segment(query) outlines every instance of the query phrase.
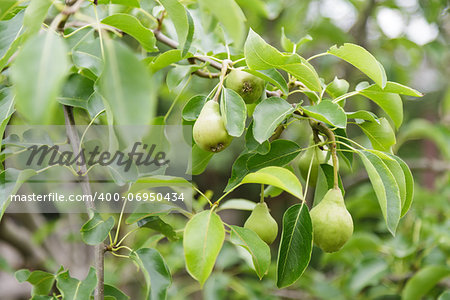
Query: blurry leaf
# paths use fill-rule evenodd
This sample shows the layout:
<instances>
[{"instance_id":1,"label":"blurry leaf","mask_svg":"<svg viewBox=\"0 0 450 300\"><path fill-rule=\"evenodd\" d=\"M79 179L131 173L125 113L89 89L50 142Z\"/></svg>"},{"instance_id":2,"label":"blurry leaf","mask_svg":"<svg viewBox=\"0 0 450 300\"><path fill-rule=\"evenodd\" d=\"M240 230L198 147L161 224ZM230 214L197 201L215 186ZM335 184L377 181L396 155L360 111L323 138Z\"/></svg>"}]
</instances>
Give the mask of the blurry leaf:
<instances>
[{"instance_id":1,"label":"blurry leaf","mask_svg":"<svg viewBox=\"0 0 450 300\"><path fill-rule=\"evenodd\" d=\"M266 187L264 191L264 197L276 197L280 195L283 191L282 189L275 187L271 185L270 185Z\"/></svg>"},{"instance_id":2,"label":"blurry leaf","mask_svg":"<svg viewBox=\"0 0 450 300\"><path fill-rule=\"evenodd\" d=\"M259 70L263 70L275 68L283 69L285 71L289 73L299 80L312 91L321 91L321 85L317 74L313 67L305 60L296 54L283 54L273 47L265 42L260 36L250 29L245 45L244 49L247 66L252 69Z\"/></svg>"},{"instance_id":3,"label":"blurry leaf","mask_svg":"<svg viewBox=\"0 0 450 300\"><path fill-rule=\"evenodd\" d=\"M333 126L341 128L345 128L347 123L347 117L342 107L337 104L327 100L324 100L316 105L308 106L301 107L309 116Z\"/></svg>"},{"instance_id":4,"label":"blurry leaf","mask_svg":"<svg viewBox=\"0 0 450 300\"><path fill-rule=\"evenodd\" d=\"M385 274L388 269L388 264L382 259L376 258L374 259L368 259L358 264L352 272L349 281L349 287L351 290L353 295L357 295L362 289L369 285L378 285L379 281Z\"/></svg>"},{"instance_id":5,"label":"blurry leaf","mask_svg":"<svg viewBox=\"0 0 450 300\"><path fill-rule=\"evenodd\" d=\"M209 162L214 154L213 152L205 151L197 146L198 145L193 145L192 151L192 155L190 164L192 169L187 171L187 174L198 175L204 172Z\"/></svg>"},{"instance_id":6,"label":"blurry leaf","mask_svg":"<svg viewBox=\"0 0 450 300\"><path fill-rule=\"evenodd\" d=\"M261 144L266 140L271 137L278 125L289 115L295 110L294 107L285 100L281 98L275 97L271 97L264 100L256 106L253 116L254 120L253 131L254 138Z\"/></svg>"},{"instance_id":7,"label":"blurry leaf","mask_svg":"<svg viewBox=\"0 0 450 300\"><path fill-rule=\"evenodd\" d=\"M230 234L230 238L233 243L242 247L248 251L251 254L254 267L257 274L260 279L267 273L270 265L270 259L271 259L269 246L253 231L249 229L232 225L230 227L231 232Z\"/></svg>"},{"instance_id":8,"label":"blurry leaf","mask_svg":"<svg viewBox=\"0 0 450 300\"><path fill-rule=\"evenodd\" d=\"M176 0L161 0L161 3L164 7L173 23L177 33L178 39L180 45L179 47L182 52L182 56L185 56L189 50L192 39L194 32L194 24L189 12L182 4Z\"/></svg>"},{"instance_id":9,"label":"blurry leaf","mask_svg":"<svg viewBox=\"0 0 450 300\"><path fill-rule=\"evenodd\" d=\"M139 0L98 0L97 4L116 4L128 6L133 7L140 7L139 2Z\"/></svg>"},{"instance_id":10,"label":"blurry leaf","mask_svg":"<svg viewBox=\"0 0 450 300\"><path fill-rule=\"evenodd\" d=\"M399 128L402 123L403 119L403 106L401 98L398 94L388 93L384 91L376 85L372 85L363 89L359 93L375 102L376 104L380 106L393 121L396 127Z\"/></svg>"},{"instance_id":11,"label":"blurry leaf","mask_svg":"<svg viewBox=\"0 0 450 300\"><path fill-rule=\"evenodd\" d=\"M16 279L21 283L26 281L30 283L33 287L32 293L31 294L32 296L37 295L48 295L52 288L55 281L55 275L53 274L38 270L31 272L29 270L21 269L23 270L18 270L15 274Z\"/></svg>"},{"instance_id":12,"label":"blurry leaf","mask_svg":"<svg viewBox=\"0 0 450 300\"><path fill-rule=\"evenodd\" d=\"M219 216L215 213L211 211L203 211L193 216L186 225L184 232L183 244L187 270L191 276L199 282L202 287L211 273L218 255L222 247L225 236L225 231L224 226Z\"/></svg>"},{"instance_id":13,"label":"blurry leaf","mask_svg":"<svg viewBox=\"0 0 450 300\"><path fill-rule=\"evenodd\" d=\"M156 249L150 248L143 248L131 253L130 257L137 262L139 266L143 269L143 273L146 280L147 287L147 291L145 299L154 300L165 300L167 297L167 290L171 284L172 280L170 272L168 267L160 253Z\"/></svg>"},{"instance_id":14,"label":"blurry leaf","mask_svg":"<svg viewBox=\"0 0 450 300\"><path fill-rule=\"evenodd\" d=\"M377 85L383 88L386 86L386 75L384 69L381 64L377 61L375 57L362 47L354 44L349 43L345 43L342 47L333 46L327 52L342 59L353 65L364 73L374 81L375 81Z\"/></svg>"},{"instance_id":15,"label":"blurry leaf","mask_svg":"<svg viewBox=\"0 0 450 300\"><path fill-rule=\"evenodd\" d=\"M446 277L450 276L450 269L448 266L438 265L429 265L424 267L416 273L413 277L409 279L404 288L402 292L402 300L419 300L424 296L441 280Z\"/></svg>"},{"instance_id":16,"label":"blurry leaf","mask_svg":"<svg viewBox=\"0 0 450 300\"><path fill-rule=\"evenodd\" d=\"M372 145L373 149L387 152L390 151L391 147L396 143L395 134L388 121L384 118L380 118L379 123L375 122L365 122L358 124L365 134L369 139Z\"/></svg>"},{"instance_id":17,"label":"blurry leaf","mask_svg":"<svg viewBox=\"0 0 450 300\"><path fill-rule=\"evenodd\" d=\"M104 63L102 57L100 43L100 39L93 39L95 40L82 41L75 46L72 50L72 58L75 66L81 69L89 70L95 77L90 79L95 80L97 76L98 78L102 72Z\"/></svg>"},{"instance_id":18,"label":"blurry leaf","mask_svg":"<svg viewBox=\"0 0 450 300\"><path fill-rule=\"evenodd\" d=\"M291 285L297 281L303 273L309 263L311 256L313 239L312 238L312 224L307 206L303 203L293 205L285 211L283 218L283 228L277 262L277 284L278 288L283 288Z\"/></svg>"},{"instance_id":19,"label":"blurry leaf","mask_svg":"<svg viewBox=\"0 0 450 300\"><path fill-rule=\"evenodd\" d=\"M9 122L11 116L14 112L14 97L11 89L9 88L2 88L4 89L0 89L0 144L1 144L7 123Z\"/></svg>"},{"instance_id":20,"label":"blurry leaf","mask_svg":"<svg viewBox=\"0 0 450 300\"><path fill-rule=\"evenodd\" d=\"M128 217L126 220L126 224L132 224L148 217L153 216L164 215L175 209L175 207L168 204L166 204L158 202L152 202L150 203L143 203L138 206Z\"/></svg>"},{"instance_id":21,"label":"blurry leaf","mask_svg":"<svg viewBox=\"0 0 450 300\"><path fill-rule=\"evenodd\" d=\"M111 285L107 284L105 284L104 287L104 291L105 299L109 296L114 297L114 299L119 300L129 300L130 298L117 288Z\"/></svg>"},{"instance_id":22,"label":"blurry leaf","mask_svg":"<svg viewBox=\"0 0 450 300\"><path fill-rule=\"evenodd\" d=\"M222 118L224 121L228 134L232 136L237 137L241 136L244 131L247 114L245 103L241 96L234 91L225 87L221 95L220 107Z\"/></svg>"},{"instance_id":23,"label":"blurry leaf","mask_svg":"<svg viewBox=\"0 0 450 300\"><path fill-rule=\"evenodd\" d=\"M45 34L39 35L28 41L20 51L14 63L11 67L11 78L14 84L16 96L15 100L17 110L33 124L44 124L48 123L52 113L52 110L57 104L56 98L64 82L67 73L69 69L69 64L66 47L63 41L60 37L49 31Z\"/></svg>"},{"instance_id":24,"label":"blurry leaf","mask_svg":"<svg viewBox=\"0 0 450 300\"><path fill-rule=\"evenodd\" d=\"M114 14L107 17L102 20L101 23L114 27L130 35L136 39L142 46L146 51L150 52L157 51L157 48L155 47L156 39L152 31L143 26L139 20L135 17L131 15L127 14L117 13L119 14Z\"/></svg>"},{"instance_id":25,"label":"blurry leaf","mask_svg":"<svg viewBox=\"0 0 450 300\"><path fill-rule=\"evenodd\" d=\"M99 80L99 91L106 100L114 118L115 125L148 125L154 116L156 103L151 101L152 87L150 84L151 79L147 70L131 50L119 43L111 40L105 44L106 61L104 70Z\"/></svg>"},{"instance_id":26,"label":"blurry leaf","mask_svg":"<svg viewBox=\"0 0 450 300\"><path fill-rule=\"evenodd\" d=\"M439 297L438 300L450 300L450 290L448 290L444 291Z\"/></svg>"},{"instance_id":27,"label":"blurry leaf","mask_svg":"<svg viewBox=\"0 0 450 300\"><path fill-rule=\"evenodd\" d=\"M8 168L0 173L0 205L1 209L0 214L0 221L5 211L9 204L10 196L18 191L22 184L26 181L31 177L37 174L35 170L31 169L19 170L11 168Z\"/></svg>"},{"instance_id":28,"label":"blurry leaf","mask_svg":"<svg viewBox=\"0 0 450 300\"><path fill-rule=\"evenodd\" d=\"M252 201L245 199L229 199L218 207L217 211L229 209L242 210L252 211L256 205L256 203Z\"/></svg>"},{"instance_id":29,"label":"blurry leaf","mask_svg":"<svg viewBox=\"0 0 450 300\"><path fill-rule=\"evenodd\" d=\"M348 92L349 87L349 83L344 79L340 79L336 77L335 77L333 81L327 85L326 89L326 93L332 97L334 99L339 97Z\"/></svg>"},{"instance_id":30,"label":"blurry leaf","mask_svg":"<svg viewBox=\"0 0 450 300\"><path fill-rule=\"evenodd\" d=\"M159 216L149 216L142 219L137 222L138 227L148 228L156 231L163 234L165 236L170 240L172 241L177 239L176 233L172 227L172 226L163 221Z\"/></svg>"},{"instance_id":31,"label":"blurry leaf","mask_svg":"<svg viewBox=\"0 0 450 300\"><path fill-rule=\"evenodd\" d=\"M244 22L246 21L245 16L242 11L238 4L233 0L224 0L220 1L212 0L199 0L200 7L207 11L215 17L223 26L226 32L234 42L234 46L238 48L242 45L245 33L245 26Z\"/></svg>"},{"instance_id":32,"label":"blurry leaf","mask_svg":"<svg viewBox=\"0 0 450 300\"><path fill-rule=\"evenodd\" d=\"M271 144L269 152L263 155L261 154L256 154L250 158L247 162L247 168L252 171L258 170L265 167L274 166L285 166L295 158L300 152L300 146L294 142L289 140L283 140L274 140Z\"/></svg>"},{"instance_id":33,"label":"blurry leaf","mask_svg":"<svg viewBox=\"0 0 450 300\"><path fill-rule=\"evenodd\" d=\"M374 189L384 217L389 231L394 235L400 218L401 210L401 202L398 185L393 175L381 158L371 152L365 151L357 151L366 169L373 188Z\"/></svg>"},{"instance_id":34,"label":"blurry leaf","mask_svg":"<svg viewBox=\"0 0 450 300\"><path fill-rule=\"evenodd\" d=\"M25 14L23 22L24 27L24 31L27 38L36 33L40 30L43 23L47 15L49 8L53 4L53 0L35 0L31 1L25 10ZM49 35L53 33L48 32Z\"/></svg>"},{"instance_id":35,"label":"blurry leaf","mask_svg":"<svg viewBox=\"0 0 450 300\"><path fill-rule=\"evenodd\" d=\"M99 213L95 213L93 217L83 225L80 231L81 232L81 236L84 242L89 245L96 245L104 241L108 236L108 235L114 226L115 220L111 215L105 222L102 218Z\"/></svg>"},{"instance_id":36,"label":"blurry leaf","mask_svg":"<svg viewBox=\"0 0 450 300\"><path fill-rule=\"evenodd\" d=\"M92 266L85 280L81 281L77 279L70 277L69 271L64 272L59 274L56 279L58 289L61 293L62 299L67 300L85 300L90 298L94 291L97 284L96 271Z\"/></svg>"},{"instance_id":37,"label":"blurry leaf","mask_svg":"<svg viewBox=\"0 0 450 300\"><path fill-rule=\"evenodd\" d=\"M286 81L280 73L275 69L260 70L260 71L248 69L244 69L242 70L258 77L262 78L262 79L271 83L278 88L286 95L289 93Z\"/></svg>"}]
</instances>

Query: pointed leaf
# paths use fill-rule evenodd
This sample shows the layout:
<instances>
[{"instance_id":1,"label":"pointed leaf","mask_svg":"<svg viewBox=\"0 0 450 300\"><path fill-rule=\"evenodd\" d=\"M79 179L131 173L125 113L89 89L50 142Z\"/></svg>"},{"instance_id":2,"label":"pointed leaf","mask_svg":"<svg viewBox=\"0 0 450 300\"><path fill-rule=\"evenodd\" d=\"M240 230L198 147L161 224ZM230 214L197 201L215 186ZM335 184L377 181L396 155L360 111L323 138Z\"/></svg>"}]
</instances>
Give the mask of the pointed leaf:
<instances>
[{"instance_id":1,"label":"pointed leaf","mask_svg":"<svg viewBox=\"0 0 450 300\"><path fill-rule=\"evenodd\" d=\"M369 139L372 145L373 149L388 152L390 149L396 142L395 134L391 126L388 121L384 118L380 118L379 123L375 122L365 122L358 124L365 134Z\"/></svg>"},{"instance_id":2,"label":"pointed leaf","mask_svg":"<svg viewBox=\"0 0 450 300\"><path fill-rule=\"evenodd\" d=\"M137 225L142 228L142 227L151 229L163 234L165 236L170 240L172 241L177 239L176 233L171 225L170 225L165 222L158 216L149 216L142 219L137 222Z\"/></svg>"},{"instance_id":3,"label":"pointed leaf","mask_svg":"<svg viewBox=\"0 0 450 300\"><path fill-rule=\"evenodd\" d=\"M62 299L67 300L85 300L90 298L97 284L97 280L95 268L91 267L87 276L85 280L81 281L77 279L70 277L69 271L64 272L59 274L56 279L58 289L61 293Z\"/></svg>"},{"instance_id":4,"label":"pointed leaf","mask_svg":"<svg viewBox=\"0 0 450 300\"><path fill-rule=\"evenodd\" d=\"M402 292L402 300L417 300L422 299L423 296L427 295L430 290L440 281L444 278L450 276L450 267L443 265L430 265L424 267L411 277L406 284Z\"/></svg>"},{"instance_id":5,"label":"pointed leaf","mask_svg":"<svg viewBox=\"0 0 450 300\"><path fill-rule=\"evenodd\" d=\"M95 213L93 217L81 227L81 235L83 240L86 244L93 245L99 244L105 240L113 227L115 222L113 217L111 215L105 222L101 217L99 213Z\"/></svg>"},{"instance_id":6,"label":"pointed leaf","mask_svg":"<svg viewBox=\"0 0 450 300\"><path fill-rule=\"evenodd\" d=\"M260 279L267 273L270 265L270 249L268 245L263 241L259 237L256 233L249 229L241 227L230 225L231 233L230 238L233 243L242 247L248 251L252 257L254 267L257 274Z\"/></svg>"},{"instance_id":7,"label":"pointed leaf","mask_svg":"<svg viewBox=\"0 0 450 300\"><path fill-rule=\"evenodd\" d=\"M221 114L228 132L232 136L237 137L241 136L244 131L247 114L246 106L244 101L239 94L232 90L224 87L221 98L220 104Z\"/></svg>"},{"instance_id":8,"label":"pointed leaf","mask_svg":"<svg viewBox=\"0 0 450 300\"><path fill-rule=\"evenodd\" d=\"M283 288L292 284L300 278L309 263L311 257L313 240L312 237L312 224L307 206L304 202L300 204L296 204L287 209L283 217L283 228L277 262L277 284L278 288Z\"/></svg>"},{"instance_id":9,"label":"pointed leaf","mask_svg":"<svg viewBox=\"0 0 450 300\"><path fill-rule=\"evenodd\" d=\"M242 70L258 77L262 78L262 79L271 83L278 88L283 92L283 94L287 95L289 91L288 88L286 81L280 73L275 69L260 70L260 71L249 69Z\"/></svg>"},{"instance_id":10,"label":"pointed leaf","mask_svg":"<svg viewBox=\"0 0 450 300\"><path fill-rule=\"evenodd\" d=\"M333 126L341 128L345 128L347 121L347 117L344 111L341 106L328 100L324 100L316 105L302 107L303 110L306 111L309 116Z\"/></svg>"},{"instance_id":11,"label":"pointed leaf","mask_svg":"<svg viewBox=\"0 0 450 300\"><path fill-rule=\"evenodd\" d=\"M204 211L197 214L187 223L184 232L183 244L187 270L191 276L199 282L202 287L211 273L218 255L222 247L225 236L225 231L224 226L219 216L215 213L211 211Z\"/></svg>"}]
</instances>

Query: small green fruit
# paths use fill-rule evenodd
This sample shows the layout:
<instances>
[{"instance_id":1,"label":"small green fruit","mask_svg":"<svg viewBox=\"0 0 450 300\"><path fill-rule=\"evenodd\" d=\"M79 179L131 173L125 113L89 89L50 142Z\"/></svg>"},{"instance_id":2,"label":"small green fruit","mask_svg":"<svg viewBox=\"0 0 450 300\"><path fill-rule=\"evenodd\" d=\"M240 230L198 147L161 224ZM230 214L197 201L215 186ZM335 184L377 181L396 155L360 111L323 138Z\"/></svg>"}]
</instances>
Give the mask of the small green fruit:
<instances>
[{"instance_id":1,"label":"small green fruit","mask_svg":"<svg viewBox=\"0 0 450 300\"><path fill-rule=\"evenodd\" d=\"M274 218L270 215L269 210L266 203L265 202L261 203L258 203L247 220L244 225L245 228L253 230L262 240L268 244L271 244L276 239L278 231L278 226Z\"/></svg>"},{"instance_id":2,"label":"small green fruit","mask_svg":"<svg viewBox=\"0 0 450 300\"><path fill-rule=\"evenodd\" d=\"M317 147L313 147L306 150L300 157L298 163L299 169L302 176L306 181L308 175L308 171L311 164L311 168L309 180L309 186L315 186L317 182L317 179L319 167L320 164L325 163L326 154L321 150ZM312 165L311 163L312 159Z\"/></svg>"},{"instance_id":3,"label":"small green fruit","mask_svg":"<svg viewBox=\"0 0 450 300\"><path fill-rule=\"evenodd\" d=\"M198 118L195 123L193 129L193 137L197 145L203 150L213 152L219 152L225 149L232 141L232 137L228 133L226 129L221 115L219 111L219 104L211 99L205 104L200 113Z\"/></svg>"},{"instance_id":4,"label":"small green fruit","mask_svg":"<svg viewBox=\"0 0 450 300\"><path fill-rule=\"evenodd\" d=\"M227 77L225 83L225 87L233 90L239 94L247 104L251 104L258 100L261 96L264 90L265 84L264 80L251 74L241 70L235 69L230 72Z\"/></svg>"},{"instance_id":5,"label":"small green fruit","mask_svg":"<svg viewBox=\"0 0 450 300\"><path fill-rule=\"evenodd\" d=\"M324 252L334 252L339 251L344 244L349 240L353 232L353 223L351 215L346 209L343 197L340 189L330 189L325 195L321 202L310 211L310 213L314 234L314 243L320 247Z\"/></svg>"}]
</instances>

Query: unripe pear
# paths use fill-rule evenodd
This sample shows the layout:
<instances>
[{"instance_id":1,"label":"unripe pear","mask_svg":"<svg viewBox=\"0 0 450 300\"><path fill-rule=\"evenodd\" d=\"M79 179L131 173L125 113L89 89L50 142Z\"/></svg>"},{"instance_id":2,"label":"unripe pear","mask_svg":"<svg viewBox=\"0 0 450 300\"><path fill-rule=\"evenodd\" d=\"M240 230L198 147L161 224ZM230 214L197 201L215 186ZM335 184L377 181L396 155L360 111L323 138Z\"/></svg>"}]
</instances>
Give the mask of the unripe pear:
<instances>
[{"instance_id":1,"label":"unripe pear","mask_svg":"<svg viewBox=\"0 0 450 300\"><path fill-rule=\"evenodd\" d=\"M268 244L271 244L276 239L278 231L278 226L274 218L270 215L269 210L266 203L262 202L257 204L253 210L251 214L247 220L244 225L245 228L253 230L262 240Z\"/></svg>"},{"instance_id":2,"label":"unripe pear","mask_svg":"<svg viewBox=\"0 0 450 300\"><path fill-rule=\"evenodd\" d=\"M240 95L247 104L253 103L258 100L261 96L264 90L265 84L264 80L249 73L241 70L235 69L230 72L227 77L225 83L226 87L233 90Z\"/></svg>"},{"instance_id":3,"label":"unripe pear","mask_svg":"<svg viewBox=\"0 0 450 300\"><path fill-rule=\"evenodd\" d=\"M219 111L219 104L211 99L203 107L193 127L193 137L197 145L203 150L213 152L219 152L225 149L232 141L232 137L228 133L221 115Z\"/></svg>"},{"instance_id":4,"label":"unripe pear","mask_svg":"<svg viewBox=\"0 0 450 300\"><path fill-rule=\"evenodd\" d=\"M350 213L347 211L341 191L335 188L329 190L325 195L321 202L313 208L310 212L314 235L314 243L326 252L334 252L339 251L344 244L349 240L353 232L353 222Z\"/></svg>"},{"instance_id":5,"label":"unripe pear","mask_svg":"<svg viewBox=\"0 0 450 300\"><path fill-rule=\"evenodd\" d=\"M308 172L311 163L311 169L309 180L309 186L315 186L317 182L318 171L320 164L325 163L326 154L321 150L317 147L313 147L306 150L300 157L298 163L299 169L302 176L306 181L308 176ZM311 161L312 159L312 165Z\"/></svg>"}]
</instances>

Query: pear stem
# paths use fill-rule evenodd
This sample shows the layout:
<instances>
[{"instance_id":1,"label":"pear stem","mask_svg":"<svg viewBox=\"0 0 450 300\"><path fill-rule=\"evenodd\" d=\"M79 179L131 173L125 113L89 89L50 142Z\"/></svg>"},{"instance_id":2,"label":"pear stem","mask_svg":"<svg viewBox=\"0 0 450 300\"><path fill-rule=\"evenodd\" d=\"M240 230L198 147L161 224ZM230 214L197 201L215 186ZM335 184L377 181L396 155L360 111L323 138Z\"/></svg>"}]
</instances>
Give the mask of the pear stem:
<instances>
[{"instance_id":1,"label":"pear stem","mask_svg":"<svg viewBox=\"0 0 450 300\"><path fill-rule=\"evenodd\" d=\"M263 203L264 201L264 184L261 184L261 192L260 199L260 203Z\"/></svg>"},{"instance_id":2,"label":"pear stem","mask_svg":"<svg viewBox=\"0 0 450 300\"><path fill-rule=\"evenodd\" d=\"M229 65L230 65L231 61L227 59L226 59L222 61L222 65L221 69L220 80L219 85L213 99L215 102L219 102L219 97L223 87L225 77L227 73Z\"/></svg>"},{"instance_id":3,"label":"pear stem","mask_svg":"<svg viewBox=\"0 0 450 300\"><path fill-rule=\"evenodd\" d=\"M335 136L332 130L327 127L324 123L315 121L311 119L310 120L310 124L312 128L317 130L323 134L328 138L329 142L331 142L329 146L330 148L333 163L334 177L334 189L339 189L338 176L338 161L336 148L337 148Z\"/></svg>"}]
</instances>

